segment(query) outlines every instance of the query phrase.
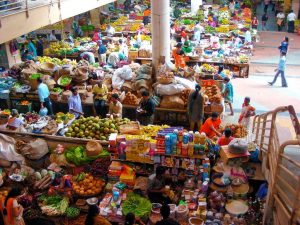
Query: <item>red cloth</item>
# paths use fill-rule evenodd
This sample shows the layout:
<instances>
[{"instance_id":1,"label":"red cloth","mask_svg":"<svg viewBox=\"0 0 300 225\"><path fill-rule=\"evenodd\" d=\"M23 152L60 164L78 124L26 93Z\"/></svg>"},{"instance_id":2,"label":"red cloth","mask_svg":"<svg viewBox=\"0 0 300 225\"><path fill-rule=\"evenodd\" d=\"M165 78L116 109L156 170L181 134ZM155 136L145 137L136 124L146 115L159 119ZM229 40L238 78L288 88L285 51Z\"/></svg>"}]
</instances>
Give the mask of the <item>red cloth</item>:
<instances>
[{"instance_id":1,"label":"red cloth","mask_svg":"<svg viewBox=\"0 0 300 225\"><path fill-rule=\"evenodd\" d=\"M209 118L208 118L202 126L200 132L200 133L204 132L205 133L207 137L212 138L216 136L216 134L211 128L212 125L217 131L219 129L221 122L222 122L220 118L216 119L218 120L213 121L211 117Z\"/></svg>"}]
</instances>

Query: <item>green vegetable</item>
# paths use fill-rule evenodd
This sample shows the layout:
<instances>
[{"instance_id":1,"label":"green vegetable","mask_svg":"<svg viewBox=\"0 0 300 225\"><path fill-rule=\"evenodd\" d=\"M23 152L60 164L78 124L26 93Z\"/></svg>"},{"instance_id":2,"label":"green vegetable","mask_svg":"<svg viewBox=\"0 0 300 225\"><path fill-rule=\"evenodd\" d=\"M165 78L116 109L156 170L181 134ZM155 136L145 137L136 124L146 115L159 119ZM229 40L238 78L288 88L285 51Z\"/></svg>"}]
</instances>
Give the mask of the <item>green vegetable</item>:
<instances>
[{"instance_id":1,"label":"green vegetable","mask_svg":"<svg viewBox=\"0 0 300 225\"><path fill-rule=\"evenodd\" d=\"M37 79L41 77L43 75L39 73L35 73L37 74L32 74L30 75L30 79Z\"/></svg>"},{"instance_id":2,"label":"green vegetable","mask_svg":"<svg viewBox=\"0 0 300 225\"><path fill-rule=\"evenodd\" d=\"M76 208L72 207L68 207L65 212L66 216L71 218L76 217L80 214L80 210Z\"/></svg>"},{"instance_id":3,"label":"green vegetable","mask_svg":"<svg viewBox=\"0 0 300 225\"><path fill-rule=\"evenodd\" d=\"M69 77L65 76L61 78L60 81L60 85L65 86L69 85L70 84L72 79Z\"/></svg>"},{"instance_id":4,"label":"green vegetable","mask_svg":"<svg viewBox=\"0 0 300 225\"><path fill-rule=\"evenodd\" d=\"M62 91L62 89L58 87L56 87L51 90L56 93L61 93Z\"/></svg>"},{"instance_id":5,"label":"green vegetable","mask_svg":"<svg viewBox=\"0 0 300 225\"><path fill-rule=\"evenodd\" d=\"M137 216L143 219L149 217L151 211L151 207L152 207L151 203L149 200L138 195L133 193L129 193L126 200L124 202L122 206L123 214L126 215L131 212L132 213L134 213L136 217Z\"/></svg>"},{"instance_id":6,"label":"green vegetable","mask_svg":"<svg viewBox=\"0 0 300 225\"><path fill-rule=\"evenodd\" d=\"M79 166L90 163L96 159L100 157L105 157L109 155L109 153L108 152L104 150L97 156L93 157L88 157L86 154L85 149L83 146L80 146L76 147L72 147L66 150L65 152L65 156L66 158L69 163L73 163L77 166Z\"/></svg>"},{"instance_id":7,"label":"green vegetable","mask_svg":"<svg viewBox=\"0 0 300 225\"><path fill-rule=\"evenodd\" d=\"M68 207L69 203L69 202L67 197L65 197L60 201L59 206L60 207L58 207L60 212L61 212L63 215Z\"/></svg>"}]
</instances>

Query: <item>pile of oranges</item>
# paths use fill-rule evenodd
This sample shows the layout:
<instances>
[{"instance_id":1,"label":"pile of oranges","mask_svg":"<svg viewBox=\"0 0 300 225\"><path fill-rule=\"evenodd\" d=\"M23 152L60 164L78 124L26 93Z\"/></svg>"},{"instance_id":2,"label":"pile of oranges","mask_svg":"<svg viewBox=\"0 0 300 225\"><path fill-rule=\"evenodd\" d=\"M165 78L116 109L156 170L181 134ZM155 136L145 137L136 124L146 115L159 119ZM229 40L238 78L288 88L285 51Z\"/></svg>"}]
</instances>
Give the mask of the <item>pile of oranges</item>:
<instances>
[{"instance_id":1,"label":"pile of oranges","mask_svg":"<svg viewBox=\"0 0 300 225\"><path fill-rule=\"evenodd\" d=\"M84 178L85 179L83 179L79 181L73 181L73 182L72 186L75 193L81 196L91 196L99 194L102 190L102 189L105 184L101 179L96 178L89 174L86 174Z\"/></svg>"}]
</instances>

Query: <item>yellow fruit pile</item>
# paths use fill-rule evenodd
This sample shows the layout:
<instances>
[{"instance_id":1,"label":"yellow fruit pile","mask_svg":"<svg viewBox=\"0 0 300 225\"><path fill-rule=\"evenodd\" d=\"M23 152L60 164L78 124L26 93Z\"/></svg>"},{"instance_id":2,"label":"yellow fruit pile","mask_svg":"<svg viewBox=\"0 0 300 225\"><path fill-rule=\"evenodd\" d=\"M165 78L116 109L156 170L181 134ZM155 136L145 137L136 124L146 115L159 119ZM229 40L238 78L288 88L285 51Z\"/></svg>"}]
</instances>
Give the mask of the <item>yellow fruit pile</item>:
<instances>
[{"instance_id":1,"label":"yellow fruit pile","mask_svg":"<svg viewBox=\"0 0 300 225\"><path fill-rule=\"evenodd\" d=\"M37 61L41 63L41 64L44 63L48 62L53 63L56 65L60 66L65 65L71 65L76 66L77 64L76 60L74 60L66 59L66 58L61 60L57 58L52 58L47 56L43 56L43 57L38 56L37 59Z\"/></svg>"},{"instance_id":2,"label":"yellow fruit pile","mask_svg":"<svg viewBox=\"0 0 300 225\"><path fill-rule=\"evenodd\" d=\"M59 52L63 50L64 51L68 51L72 50L72 48L69 44L62 42L54 42L50 43L49 49L46 51L49 51L50 54L58 54L61 53Z\"/></svg>"},{"instance_id":3,"label":"yellow fruit pile","mask_svg":"<svg viewBox=\"0 0 300 225\"><path fill-rule=\"evenodd\" d=\"M168 125L161 125L163 126L157 125L149 125L147 126L143 126L141 127L142 133L142 135L145 135L151 137L156 137L158 132L159 131L166 128L170 128L169 127Z\"/></svg>"},{"instance_id":4,"label":"yellow fruit pile","mask_svg":"<svg viewBox=\"0 0 300 225\"><path fill-rule=\"evenodd\" d=\"M229 31L229 26L219 26L221 27L217 27L216 30L218 33L228 33Z\"/></svg>"},{"instance_id":5,"label":"yellow fruit pile","mask_svg":"<svg viewBox=\"0 0 300 225\"><path fill-rule=\"evenodd\" d=\"M78 181L74 180L73 183L73 189L75 193L81 196L90 196L95 195L101 192L104 185L105 185L104 181L100 180L101 179L96 178L89 174L85 174L83 180Z\"/></svg>"},{"instance_id":6,"label":"yellow fruit pile","mask_svg":"<svg viewBox=\"0 0 300 225\"><path fill-rule=\"evenodd\" d=\"M56 114L56 121L57 123L61 123L64 122L62 123L67 124L70 120L74 119L75 116L73 114L69 113L69 112L65 114L65 113L60 112Z\"/></svg>"}]
</instances>

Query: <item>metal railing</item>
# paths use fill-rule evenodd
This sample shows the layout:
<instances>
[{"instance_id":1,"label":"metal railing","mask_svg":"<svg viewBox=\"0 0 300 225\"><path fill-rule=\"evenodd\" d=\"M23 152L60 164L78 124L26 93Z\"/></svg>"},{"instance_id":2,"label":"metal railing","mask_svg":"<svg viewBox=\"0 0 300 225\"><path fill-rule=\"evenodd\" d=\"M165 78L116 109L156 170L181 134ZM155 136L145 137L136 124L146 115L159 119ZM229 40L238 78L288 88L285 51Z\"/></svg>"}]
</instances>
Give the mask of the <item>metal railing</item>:
<instances>
[{"instance_id":1,"label":"metal railing","mask_svg":"<svg viewBox=\"0 0 300 225\"><path fill-rule=\"evenodd\" d=\"M17 13L21 11L28 11L29 9L45 5L48 5L54 3L52 0L0 0L0 17L5 16L12 14Z\"/></svg>"}]
</instances>

